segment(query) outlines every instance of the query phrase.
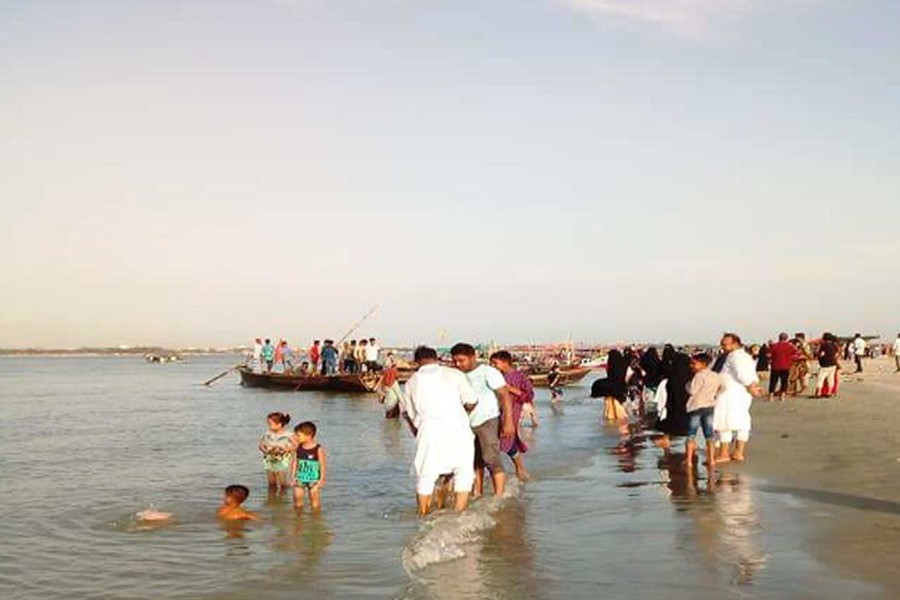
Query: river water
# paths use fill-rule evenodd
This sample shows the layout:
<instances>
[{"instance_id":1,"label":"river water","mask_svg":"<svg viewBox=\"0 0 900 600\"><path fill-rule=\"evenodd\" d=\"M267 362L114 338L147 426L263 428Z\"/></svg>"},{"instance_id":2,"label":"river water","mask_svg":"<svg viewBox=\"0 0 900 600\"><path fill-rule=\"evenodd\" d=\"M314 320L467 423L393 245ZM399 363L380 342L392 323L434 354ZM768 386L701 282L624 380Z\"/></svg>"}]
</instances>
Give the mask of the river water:
<instances>
[{"instance_id":1,"label":"river water","mask_svg":"<svg viewBox=\"0 0 900 600\"><path fill-rule=\"evenodd\" d=\"M616 452L620 432L599 423L600 406L588 398L588 386L568 388L561 409L552 411L547 396L539 391L540 428L523 430L531 449L526 458L534 481L512 487L505 500L480 499L464 515L437 514L421 522L416 516L410 465L415 442L398 421L384 421L380 407L371 397L244 390L233 375L208 388L199 384L236 361L234 357L209 357L172 365L148 365L136 358L0 358L0 505L0 595L3 599L90 598L129 599L416 598L835 598L875 596L870 586L840 578L805 552L807 506L788 496L770 493L735 469L724 471L710 485L702 468L695 479L669 464L650 446ZM321 515L295 514L288 498L268 497L256 445L265 427L265 415L277 409L316 423L330 459ZM247 506L263 515L262 522L224 527L213 517L225 485L239 482L252 488ZM143 526L133 515L148 507L175 513L174 521L164 526Z\"/></svg>"}]
</instances>

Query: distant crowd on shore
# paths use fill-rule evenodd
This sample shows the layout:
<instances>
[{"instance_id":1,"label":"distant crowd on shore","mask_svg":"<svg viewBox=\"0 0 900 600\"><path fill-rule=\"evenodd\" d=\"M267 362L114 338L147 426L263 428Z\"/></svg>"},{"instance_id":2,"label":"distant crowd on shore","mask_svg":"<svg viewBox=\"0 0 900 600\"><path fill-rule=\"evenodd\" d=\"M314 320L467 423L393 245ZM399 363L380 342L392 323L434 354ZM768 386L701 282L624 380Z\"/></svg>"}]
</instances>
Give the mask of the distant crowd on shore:
<instances>
[{"instance_id":1,"label":"distant crowd on shore","mask_svg":"<svg viewBox=\"0 0 900 600\"><path fill-rule=\"evenodd\" d=\"M338 345L332 339L316 340L306 349L294 349L283 339L273 344L271 339L256 338L248 365L251 370L257 373L275 373L331 376L381 371L384 365L381 355L382 351L375 337L366 339L346 341ZM384 360L389 364L393 363L393 355L389 351Z\"/></svg>"},{"instance_id":2,"label":"distant crowd on shore","mask_svg":"<svg viewBox=\"0 0 900 600\"><path fill-rule=\"evenodd\" d=\"M796 333L792 338L785 333L779 334L777 342L770 341L760 346L745 348L740 336L734 333L724 333L717 351L709 352L665 345L661 358L655 347L610 350L606 378L594 382L591 396L604 399L603 420L625 425L638 421L659 434L656 442L668 452L672 437L686 437L686 461L690 467L695 457L695 438L701 430L707 445L707 464L745 460L752 424L750 413L753 398L760 398L766 395L760 385L762 379L768 378L768 400L778 400L810 393L814 399L836 396L840 383L841 358L855 363L855 373L863 373L863 359L879 357L883 352L893 353L896 371L900 373L900 333L891 346L870 345L861 334L842 339L827 331L819 339L808 341L804 333ZM653 420L646 422L647 406L653 404ZM814 374L816 384L810 389Z\"/></svg>"}]
</instances>

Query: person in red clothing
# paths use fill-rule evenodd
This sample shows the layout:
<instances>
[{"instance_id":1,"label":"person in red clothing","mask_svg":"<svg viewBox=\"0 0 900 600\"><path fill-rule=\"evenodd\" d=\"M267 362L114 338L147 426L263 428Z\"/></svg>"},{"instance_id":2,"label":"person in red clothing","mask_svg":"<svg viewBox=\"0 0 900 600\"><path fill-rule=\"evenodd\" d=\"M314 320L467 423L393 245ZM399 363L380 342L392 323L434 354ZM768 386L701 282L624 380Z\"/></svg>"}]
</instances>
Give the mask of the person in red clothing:
<instances>
[{"instance_id":1,"label":"person in red clothing","mask_svg":"<svg viewBox=\"0 0 900 600\"><path fill-rule=\"evenodd\" d=\"M312 374L316 374L319 370L319 365L321 356L320 347L320 341L315 339L313 344L307 351L309 366ZM324 374L324 365L322 365L322 374Z\"/></svg>"},{"instance_id":2,"label":"person in red clothing","mask_svg":"<svg viewBox=\"0 0 900 600\"><path fill-rule=\"evenodd\" d=\"M797 352L796 347L788 341L788 333L780 333L778 342L772 346L770 351L771 355L771 373L769 385L769 393L768 398L770 402L773 398L773 393L779 400L783 400L785 394L787 393L790 369L795 359Z\"/></svg>"}]
</instances>

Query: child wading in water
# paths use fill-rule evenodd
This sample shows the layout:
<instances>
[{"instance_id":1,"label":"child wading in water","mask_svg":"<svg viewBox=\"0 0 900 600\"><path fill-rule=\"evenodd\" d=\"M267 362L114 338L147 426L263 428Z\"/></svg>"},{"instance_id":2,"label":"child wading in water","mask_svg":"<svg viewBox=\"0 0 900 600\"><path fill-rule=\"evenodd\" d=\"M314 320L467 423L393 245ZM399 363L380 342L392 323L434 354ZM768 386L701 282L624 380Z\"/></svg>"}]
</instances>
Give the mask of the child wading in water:
<instances>
[{"instance_id":1,"label":"child wading in water","mask_svg":"<svg viewBox=\"0 0 900 600\"><path fill-rule=\"evenodd\" d=\"M686 407L689 419L688 436L686 446L686 463L688 468L692 467L697 445L695 439L698 430L702 428L706 442L707 464L711 466L715 464L714 417L717 396L724 387L721 376L709 368L711 357L707 354L695 354L691 359L690 366L694 374L687 386L690 397Z\"/></svg>"},{"instance_id":2,"label":"child wading in water","mask_svg":"<svg viewBox=\"0 0 900 600\"><path fill-rule=\"evenodd\" d=\"M242 485L229 485L224 492L223 505L218 508L217 515L221 520L259 520L257 515L245 509L242 505L249 495L249 489Z\"/></svg>"},{"instance_id":3,"label":"child wading in water","mask_svg":"<svg viewBox=\"0 0 900 600\"><path fill-rule=\"evenodd\" d=\"M321 491L325 484L326 478L326 458L325 451L316 441L317 427L311 422L303 422L295 427L296 450L291 468L292 478L295 482L294 492L295 506L300 511L303 507L305 493L309 491L310 505L313 510L319 510L321 506Z\"/></svg>"},{"instance_id":4,"label":"child wading in water","mask_svg":"<svg viewBox=\"0 0 900 600\"><path fill-rule=\"evenodd\" d=\"M291 469L294 445L293 438L286 428L290 421L290 415L274 411L267 416L268 429L259 441L259 448L263 455L263 467L267 476L269 490L274 491L279 488L284 492L289 486L288 477Z\"/></svg>"}]
</instances>

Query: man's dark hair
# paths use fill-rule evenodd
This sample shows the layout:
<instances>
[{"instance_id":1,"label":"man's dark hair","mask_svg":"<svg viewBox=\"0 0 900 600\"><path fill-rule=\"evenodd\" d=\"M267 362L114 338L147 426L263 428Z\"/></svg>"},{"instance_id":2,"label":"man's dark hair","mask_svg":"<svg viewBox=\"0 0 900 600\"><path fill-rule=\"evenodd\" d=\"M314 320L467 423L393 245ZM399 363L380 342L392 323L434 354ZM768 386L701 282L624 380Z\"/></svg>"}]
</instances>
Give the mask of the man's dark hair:
<instances>
[{"instance_id":1,"label":"man's dark hair","mask_svg":"<svg viewBox=\"0 0 900 600\"><path fill-rule=\"evenodd\" d=\"M735 342L738 346L742 346L742 341L740 337L735 333L729 332L727 332L723 334L723 338L725 337L729 338Z\"/></svg>"},{"instance_id":2,"label":"man's dark hair","mask_svg":"<svg viewBox=\"0 0 900 600\"><path fill-rule=\"evenodd\" d=\"M711 364L712 360L711 356L708 353L703 352L695 354L690 358L693 360L701 363L707 366Z\"/></svg>"},{"instance_id":3,"label":"man's dark hair","mask_svg":"<svg viewBox=\"0 0 900 600\"><path fill-rule=\"evenodd\" d=\"M225 495L235 500L238 504L242 504L248 497L250 492L248 487L241 485L229 485L225 490Z\"/></svg>"},{"instance_id":4,"label":"man's dark hair","mask_svg":"<svg viewBox=\"0 0 900 600\"><path fill-rule=\"evenodd\" d=\"M315 437L317 433L317 428L315 424L311 422L307 421L299 424L293 430L298 433L303 433L311 437Z\"/></svg>"},{"instance_id":5,"label":"man's dark hair","mask_svg":"<svg viewBox=\"0 0 900 600\"><path fill-rule=\"evenodd\" d=\"M789 337L787 333L785 332L783 332L779 334L779 341L787 341Z\"/></svg>"},{"instance_id":6,"label":"man's dark hair","mask_svg":"<svg viewBox=\"0 0 900 600\"><path fill-rule=\"evenodd\" d=\"M432 348L425 346L420 346L415 349L414 354L414 361L418 363L428 360L437 360L438 356L436 350Z\"/></svg>"},{"instance_id":7,"label":"man's dark hair","mask_svg":"<svg viewBox=\"0 0 900 600\"><path fill-rule=\"evenodd\" d=\"M476 356L475 348L471 345L466 343L457 343L451 348L450 352L451 356L468 356L472 357Z\"/></svg>"},{"instance_id":8,"label":"man's dark hair","mask_svg":"<svg viewBox=\"0 0 900 600\"><path fill-rule=\"evenodd\" d=\"M512 356L508 351L504 350L500 350L491 354L490 359L491 361L496 360L503 362L510 363L510 365L513 361Z\"/></svg>"},{"instance_id":9,"label":"man's dark hair","mask_svg":"<svg viewBox=\"0 0 900 600\"><path fill-rule=\"evenodd\" d=\"M314 340L314 344L319 344L320 342L320 340Z\"/></svg>"}]
</instances>

